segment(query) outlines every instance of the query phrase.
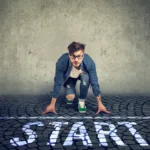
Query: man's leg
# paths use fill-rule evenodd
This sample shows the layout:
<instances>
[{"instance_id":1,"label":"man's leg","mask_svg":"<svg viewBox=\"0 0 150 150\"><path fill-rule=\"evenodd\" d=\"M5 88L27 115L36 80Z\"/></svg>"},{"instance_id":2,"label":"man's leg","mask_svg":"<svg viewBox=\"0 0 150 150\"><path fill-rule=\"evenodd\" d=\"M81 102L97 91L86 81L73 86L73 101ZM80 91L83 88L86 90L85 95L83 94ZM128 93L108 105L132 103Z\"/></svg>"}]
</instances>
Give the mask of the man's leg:
<instances>
[{"instance_id":1,"label":"man's leg","mask_svg":"<svg viewBox=\"0 0 150 150\"><path fill-rule=\"evenodd\" d=\"M69 77L64 86L65 88L65 92L67 104L72 104L72 103L74 99L76 94L75 87L77 80L78 79L71 78Z\"/></svg>"},{"instance_id":2,"label":"man's leg","mask_svg":"<svg viewBox=\"0 0 150 150\"><path fill-rule=\"evenodd\" d=\"M79 104L78 106L79 112L83 113L81 112L86 112L85 100L87 96L89 87L89 75L87 73L83 73L82 75L81 73L79 79L81 80L80 85L80 89Z\"/></svg>"}]
</instances>

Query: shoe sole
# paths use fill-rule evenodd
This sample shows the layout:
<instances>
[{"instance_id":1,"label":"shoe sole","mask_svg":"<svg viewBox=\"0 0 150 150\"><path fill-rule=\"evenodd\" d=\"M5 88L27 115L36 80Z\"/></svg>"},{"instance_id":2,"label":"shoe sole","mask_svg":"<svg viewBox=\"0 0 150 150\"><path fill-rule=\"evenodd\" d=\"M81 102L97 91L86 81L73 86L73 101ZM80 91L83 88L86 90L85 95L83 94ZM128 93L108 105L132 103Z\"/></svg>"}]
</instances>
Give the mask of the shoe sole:
<instances>
[{"instance_id":1,"label":"shoe sole","mask_svg":"<svg viewBox=\"0 0 150 150\"><path fill-rule=\"evenodd\" d=\"M86 109L85 111L79 111L79 113L86 113ZM79 109L79 108L78 107L78 109Z\"/></svg>"},{"instance_id":2,"label":"shoe sole","mask_svg":"<svg viewBox=\"0 0 150 150\"><path fill-rule=\"evenodd\" d=\"M79 110L79 113L86 113L86 111L85 111L80 112Z\"/></svg>"}]
</instances>

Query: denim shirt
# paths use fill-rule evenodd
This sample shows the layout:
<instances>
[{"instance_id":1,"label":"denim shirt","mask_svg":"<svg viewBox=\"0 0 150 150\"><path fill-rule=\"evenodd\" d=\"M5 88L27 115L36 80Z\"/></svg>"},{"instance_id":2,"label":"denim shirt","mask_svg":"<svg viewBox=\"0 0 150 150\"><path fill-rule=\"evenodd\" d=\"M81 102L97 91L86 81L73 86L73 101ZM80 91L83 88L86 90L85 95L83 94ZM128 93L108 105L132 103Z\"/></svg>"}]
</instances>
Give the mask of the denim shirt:
<instances>
[{"instance_id":1,"label":"denim shirt","mask_svg":"<svg viewBox=\"0 0 150 150\"><path fill-rule=\"evenodd\" d=\"M68 55L68 53L63 53L58 59L56 63L56 65L54 81L53 92L52 90L51 95L52 97L57 99L59 95L61 88L67 80L69 77L70 73L72 69L72 64ZM89 77L90 85L92 88L93 93L95 97L100 95L101 94L100 87L98 81L97 75L96 68L94 61L92 59L88 54L84 53L84 55L83 59L81 63L81 69L84 73L88 73Z\"/></svg>"}]
</instances>

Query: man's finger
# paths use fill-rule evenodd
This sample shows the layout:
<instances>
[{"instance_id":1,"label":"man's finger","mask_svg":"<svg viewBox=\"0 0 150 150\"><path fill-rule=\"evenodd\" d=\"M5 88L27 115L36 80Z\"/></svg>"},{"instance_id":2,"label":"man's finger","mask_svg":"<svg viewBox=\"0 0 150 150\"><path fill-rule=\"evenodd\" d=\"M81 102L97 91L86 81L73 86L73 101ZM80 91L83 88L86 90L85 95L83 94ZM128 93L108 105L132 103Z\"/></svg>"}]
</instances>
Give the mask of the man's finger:
<instances>
[{"instance_id":1,"label":"man's finger","mask_svg":"<svg viewBox=\"0 0 150 150\"><path fill-rule=\"evenodd\" d=\"M99 114L100 111L98 110L96 114Z\"/></svg>"},{"instance_id":2,"label":"man's finger","mask_svg":"<svg viewBox=\"0 0 150 150\"><path fill-rule=\"evenodd\" d=\"M109 114L111 113L107 110L103 110L103 113L104 112ZM96 114L99 114L102 110L98 110Z\"/></svg>"},{"instance_id":3,"label":"man's finger","mask_svg":"<svg viewBox=\"0 0 150 150\"><path fill-rule=\"evenodd\" d=\"M111 113L107 110L103 111L109 114Z\"/></svg>"},{"instance_id":4,"label":"man's finger","mask_svg":"<svg viewBox=\"0 0 150 150\"><path fill-rule=\"evenodd\" d=\"M48 112L46 110L42 112L42 114L46 114Z\"/></svg>"},{"instance_id":5,"label":"man's finger","mask_svg":"<svg viewBox=\"0 0 150 150\"><path fill-rule=\"evenodd\" d=\"M54 110L53 112L56 114L58 113Z\"/></svg>"}]
</instances>

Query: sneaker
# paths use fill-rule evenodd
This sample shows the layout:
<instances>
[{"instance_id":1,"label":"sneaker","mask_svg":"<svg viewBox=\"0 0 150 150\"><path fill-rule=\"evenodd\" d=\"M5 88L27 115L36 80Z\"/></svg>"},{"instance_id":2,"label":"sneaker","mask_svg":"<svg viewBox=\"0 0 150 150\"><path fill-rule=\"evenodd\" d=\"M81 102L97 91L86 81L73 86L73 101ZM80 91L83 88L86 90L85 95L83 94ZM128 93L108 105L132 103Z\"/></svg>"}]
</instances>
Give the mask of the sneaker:
<instances>
[{"instance_id":1,"label":"sneaker","mask_svg":"<svg viewBox=\"0 0 150 150\"><path fill-rule=\"evenodd\" d=\"M80 113L86 113L86 106L84 105L83 109L78 102L78 109Z\"/></svg>"},{"instance_id":2,"label":"sneaker","mask_svg":"<svg viewBox=\"0 0 150 150\"><path fill-rule=\"evenodd\" d=\"M69 100L66 98L67 105L68 104L73 104L73 100Z\"/></svg>"}]
</instances>

